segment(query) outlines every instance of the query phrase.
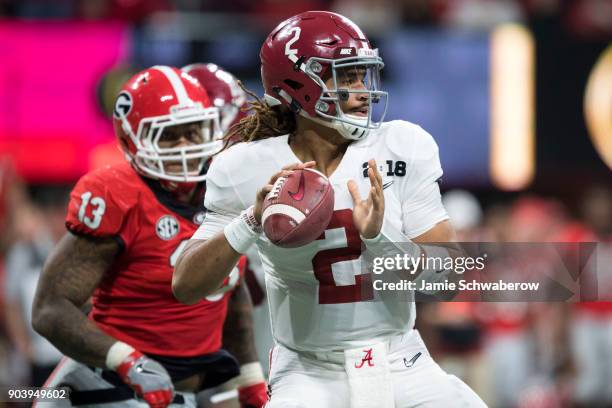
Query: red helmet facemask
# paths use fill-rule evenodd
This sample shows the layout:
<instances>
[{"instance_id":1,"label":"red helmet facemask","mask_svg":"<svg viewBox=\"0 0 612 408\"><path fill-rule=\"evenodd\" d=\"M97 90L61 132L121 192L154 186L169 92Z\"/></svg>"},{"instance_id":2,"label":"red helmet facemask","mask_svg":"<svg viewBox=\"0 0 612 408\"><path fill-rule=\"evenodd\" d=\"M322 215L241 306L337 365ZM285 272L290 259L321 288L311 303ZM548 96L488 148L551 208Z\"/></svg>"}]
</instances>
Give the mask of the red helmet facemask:
<instances>
[{"instance_id":1,"label":"red helmet facemask","mask_svg":"<svg viewBox=\"0 0 612 408\"><path fill-rule=\"evenodd\" d=\"M133 76L122 88L116 100L113 116L115 132L128 159L139 172L148 177L178 183L191 183L201 181L206 177L203 170L206 161L222 148L218 109L212 106L204 89L194 78L176 68L165 66L155 66ZM173 126L194 124L198 127L195 138L188 143L178 147L163 147L164 130Z\"/></svg>"}]
</instances>

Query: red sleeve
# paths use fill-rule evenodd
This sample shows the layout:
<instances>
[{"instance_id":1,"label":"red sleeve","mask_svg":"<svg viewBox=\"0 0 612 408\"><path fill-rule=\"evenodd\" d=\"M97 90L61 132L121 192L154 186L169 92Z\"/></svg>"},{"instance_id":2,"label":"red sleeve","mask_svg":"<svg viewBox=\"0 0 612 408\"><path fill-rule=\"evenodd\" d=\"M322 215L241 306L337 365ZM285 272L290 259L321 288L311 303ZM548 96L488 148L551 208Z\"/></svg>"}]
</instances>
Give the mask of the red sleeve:
<instances>
[{"instance_id":1,"label":"red sleeve","mask_svg":"<svg viewBox=\"0 0 612 408\"><path fill-rule=\"evenodd\" d=\"M122 189L122 185L110 177L106 177L104 172L95 171L82 177L71 192L66 219L66 225L68 230L76 234L103 238L108 237L120 237L127 246L130 236L125 227L128 215L133 206L130 199L125 195L130 193L128 187Z\"/></svg>"}]
</instances>

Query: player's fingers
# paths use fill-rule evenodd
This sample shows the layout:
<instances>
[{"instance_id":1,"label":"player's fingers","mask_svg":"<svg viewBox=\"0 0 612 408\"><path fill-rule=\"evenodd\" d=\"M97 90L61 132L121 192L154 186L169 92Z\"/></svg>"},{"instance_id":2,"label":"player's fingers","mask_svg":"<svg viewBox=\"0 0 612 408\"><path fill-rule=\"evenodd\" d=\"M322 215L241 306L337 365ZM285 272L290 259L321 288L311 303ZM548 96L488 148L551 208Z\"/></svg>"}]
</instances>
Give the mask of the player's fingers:
<instances>
[{"instance_id":1,"label":"player's fingers","mask_svg":"<svg viewBox=\"0 0 612 408\"><path fill-rule=\"evenodd\" d=\"M374 172L372 168L368 168L368 175L372 184L370 192L370 196L372 201L374 211L379 211L380 209L384 209L384 195L380 181L374 176Z\"/></svg>"},{"instance_id":2,"label":"player's fingers","mask_svg":"<svg viewBox=\"0 0 612 408\"><path fill-rule=\"evenodd\" d=\"M263 198L272 190L273 186L272 184L267 184L260 189L258 195L259 197Z\"/></svg>"},{"instance_id":3,"label":"player's fingers","mask_svg":"<svg viewBox=\"0 0 612 408\"><path fill-rule=\"evenodd\" d=\"M358 205L361 201L361 197L357 186L354 180L348 180L347 185L348 189L353 201L354 205Z\"/></svg>"},{"instance_id":4,"label":"player's fingers","mask_svg":"<svg viewBox=\"0 0 612 408\"><path fill-rule=\"evenodd\" d=\"M275 174L269 179L268 184L274 184L278 178L282 177L286 177L292 174L294 172L291 170L283 170Z\"/></svg>"},{"instance_id":5,"label":"player's fingers","mask_svg":"<svg viewBox=\"0 0 612 408\"><path fill-rule=\"evenodd\" d=\"M374 211L378 211L384 208L384 198L383 194L375 189L372 190L375 190L372 195L372 199L373 209Z\"/></svg>"},{"instance_id":6,"label":"player's fingers","mask_svg":"<svg viewBox=\"0 0 612 408\"><path fill-rule=\"evenodd\" d=\"M282 170L289 170L298 169L299 167L302 163L296 162L297 163L292 163L288 165L282 167Z\"/></svg>"},{"instance_id":7,"label":"player's fingers","mask_svg":"<svg viewBox=\"0 0 612 408\"><path fill-rule=\"evenodd\" d=\"M369 168L372 169L376 181L376 185L382 188L382 176L374 159L370 159L368 162Z\"/></svg>"},{"instance_id":8,"label":"player's fingers","mask_svg":"<svg viewBox=\"0 0 612 408\"><path fill-rule=\"evenodd\" d=\"M312 168L316 166L316 162L314 161L309 161L302 164L301 163L299 169L308 168Z\"/></svg>"},{"instance_id":9,"label":"player's fingers","mask_svg":"<svg viewBox=\"0 0 612 408\"><path fill-rule=\"evenodd\" d=\"M294 163L287 165L282 168L282 170L295 170L307 168L312 168L316 166L316 162L314 161L307 161L309 162L301 163Z\"/></svg>"},{"instance_id":10,"label":"player's fingers","mask_svg":"<svg viewBox=\"0 0 612 408\"><path fill-rule=\"evenodd\" d=\"M368 199L372 204L376 199L377 193L375 188L373 185L370 189L369 196L368 194Z\"/></svg>"},{"instance_id":11,"label":"player's fingers","mask_svg":"<svg viewBox=\"0 0 612 408\"><path fill-rule=\"evenodd\" d=\"M311 165L307 164L312 162L309 162L303 163L297 162L296 163L292 163L288 165L282 167L282 170L295 170L304 168L308 167L311 167Z\"/></svg>"},{"instance_id":12,"label":"player's fingers","mask_svg":"<svg viewBox=\"0 0 612 408\"><path fill-rule=\"evenodd\" d=\"M382 195L382 185L378 179L375 174L375 172L372 168L368 168L368 175L372 188L375 189L375 194L378 196Z\"/></svg>"}]
</instances>

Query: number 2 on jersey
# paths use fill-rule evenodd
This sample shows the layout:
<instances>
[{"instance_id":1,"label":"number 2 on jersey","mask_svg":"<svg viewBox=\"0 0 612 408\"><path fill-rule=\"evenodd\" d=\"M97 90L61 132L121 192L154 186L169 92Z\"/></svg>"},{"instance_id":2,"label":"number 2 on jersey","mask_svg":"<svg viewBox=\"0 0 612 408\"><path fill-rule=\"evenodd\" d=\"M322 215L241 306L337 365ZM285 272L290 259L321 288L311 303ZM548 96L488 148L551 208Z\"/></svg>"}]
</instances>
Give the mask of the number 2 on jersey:
<instances>
[{"instance_id":1,"label":"number 2 on jersey","mask_svg":"<svg viewBox=\"0 0 612 408\"><path fill-rule=\"evenodd\" d=\"M319 282L319 304L333 304L359 302L373 299L373 295L372 278L370 274L355 275L355 285L346 285L340 286L335 284L332 268L332 264L344 261L348 261L357 259L361 256L362 248L362 243L359 233L353 223L353 214L351 209L335 210L326 230L344 228L347 241L347 247L330 249L320 251L313 257L312 262L315 277ZM323 236L318 239L324 239Z\"/></svg>"}]
</instances>

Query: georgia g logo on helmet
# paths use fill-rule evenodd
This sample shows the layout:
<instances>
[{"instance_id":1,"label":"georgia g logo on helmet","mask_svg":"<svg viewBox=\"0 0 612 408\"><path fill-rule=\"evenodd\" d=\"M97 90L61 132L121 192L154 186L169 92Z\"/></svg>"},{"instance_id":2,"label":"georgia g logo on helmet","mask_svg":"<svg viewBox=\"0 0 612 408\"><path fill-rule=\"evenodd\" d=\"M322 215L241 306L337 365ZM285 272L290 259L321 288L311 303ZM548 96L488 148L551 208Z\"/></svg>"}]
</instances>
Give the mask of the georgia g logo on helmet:
<instances>
[{"instance_id":1,"label":"georgia g logo on helmet","mask_svg":"<svg viewBox=\"0 0 612 408\"><path fill-rule=\"evenodd\" d=\"M116 99L113 112L113 116L117 119L121 119L123 117L127 117L130 112L132 108L133 103L132 101L132 97L130 93L126 91L121 91Z\"/></svg>"}]
</instances>

